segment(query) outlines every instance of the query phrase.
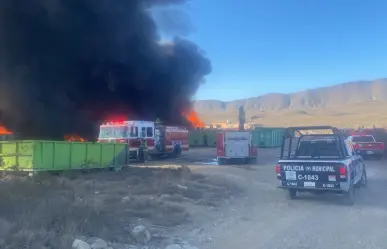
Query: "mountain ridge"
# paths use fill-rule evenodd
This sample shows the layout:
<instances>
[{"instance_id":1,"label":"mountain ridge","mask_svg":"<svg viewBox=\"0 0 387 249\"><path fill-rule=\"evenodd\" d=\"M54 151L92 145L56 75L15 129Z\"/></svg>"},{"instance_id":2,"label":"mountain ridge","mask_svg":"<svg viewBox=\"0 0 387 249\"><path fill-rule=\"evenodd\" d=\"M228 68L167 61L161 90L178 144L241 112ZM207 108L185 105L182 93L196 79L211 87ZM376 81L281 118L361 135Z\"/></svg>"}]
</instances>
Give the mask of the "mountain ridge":
<instances>
[{"instance_id":1,"label":"mountain ridge","mask_svg":"<svg viewBox=\"0 0 387 249\"><path fill-rule=\"evenodd\" d=\"M287 94L279 93L270 93L255 97L230 101L210 100L199 100L194 103L195 110L201 115L234 113L242 104L247 112L268 111L278 111L290 109L300 110L314 108L322 108L373 101L387 102L387 78L377 79L378 80L367 81L363 80L344 83L330 86L315 88Z\"/></svg>"}]
</instances>

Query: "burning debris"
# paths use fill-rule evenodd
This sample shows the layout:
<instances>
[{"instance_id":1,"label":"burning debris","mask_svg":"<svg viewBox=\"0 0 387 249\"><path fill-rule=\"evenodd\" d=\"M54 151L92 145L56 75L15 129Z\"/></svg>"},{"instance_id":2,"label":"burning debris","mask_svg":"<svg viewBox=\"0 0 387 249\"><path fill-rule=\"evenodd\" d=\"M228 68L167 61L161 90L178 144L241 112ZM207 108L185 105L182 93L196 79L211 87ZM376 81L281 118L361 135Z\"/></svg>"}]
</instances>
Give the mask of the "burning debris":
<instances>
[{"instance_id":1,"label":"burning debris","mask_svg":"<svg viewBox=\"0 0 387 249\"><path fill-rule=\"evenodd\" d=\"M85 142L86 140L78 135L74 134L70 135L65 135L64 138L65 141L74 142Z\"/></svg>"},{"instance_id":2,"label":"burning debris","mask_svg":"<svg viewBox=\"0 0 387 249\"><path fill-rule=\"evenodd\" d=\"M13 133L6 128L5 127L0 125L0 135L6 135L11 134Z\"/></svg>"},{"instance_id":3,"label":"burning debris","mask_svg":"<svg viewBox=\"0 0 387 249\"><path fill-rule=\"evenodd\" d=\"M195 111L191 110L191 111L185 113L184 115L187 120L190 124L192 126L196 128L203 128L205 125L200 119Z\"/></svg>"},{"instance_id":4,"label":"burning debris","mask_svg":"<svg viewBox=\"0 0 387 249\"><path fill-rule=\"evenodd\" d=\"M126 115L130 112L131 118L154 120L158 117L165 122L178 124L183 122L182 111L191 109L191 96L195 94L204 76L212 72L209 60L203 57L199 48L194 44L184 39L176 38L172 43L164 44L159 43L155 24L149 15L149 9L154 5L183 3L182 0L157 1L127 0L53 0L47 1L5 0L0 2L0 28L1 32L0 49L0 121L7 129L21 134L24 138L61 139L67 134L76 134L87 140L94 138L99 122L109 114Z\"/></svg>"}]
</instances>

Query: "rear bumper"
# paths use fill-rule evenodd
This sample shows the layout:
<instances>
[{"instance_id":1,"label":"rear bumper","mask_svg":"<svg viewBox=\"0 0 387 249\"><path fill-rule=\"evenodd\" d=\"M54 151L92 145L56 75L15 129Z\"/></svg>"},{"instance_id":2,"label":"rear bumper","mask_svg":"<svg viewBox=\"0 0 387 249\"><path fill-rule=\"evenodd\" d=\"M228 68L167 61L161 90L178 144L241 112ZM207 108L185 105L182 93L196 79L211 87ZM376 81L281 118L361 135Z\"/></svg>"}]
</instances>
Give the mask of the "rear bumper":
<instances>
[{"instance_id":1,"label":"rear bumper","mask_svg":"<svg viewBox=\"0 0 387 249\"><path fill-rule=\"evenodd\" d=\"M346 192L346 190L339 188L335 189L323 188L309 188L295 187L279 186L276 188L285 189L290 189L298 191L310 192L315 191L327 192L338 193L342 193Z\"/></svg>"},{"instance_id":2,"label":"rear bumper","mask_svg":"<svg viewBox=\"0 0 387 249\"><path fill-rule=\"evenodd\" d=\"M285 181L279 180L279 184L278 188L287 189L292 189L300 191L314 191L335 192L347 192L349 189L350 185L349 181L344 181L328 182L324 181L308 182L309 183L314 183L313 186L305 186L306 181Z\"/></svg>"},{"instance_id":3,"label":"rear bumper","mask_svg":"<svg viewBox=\"0 0 387 249\"><path fill-rule=\"evenodd\" d=\"M384 154L384 150L357 150L357 153L362 156L369 156L378 155L382 155Z\"/></svg>"}]
</instances>

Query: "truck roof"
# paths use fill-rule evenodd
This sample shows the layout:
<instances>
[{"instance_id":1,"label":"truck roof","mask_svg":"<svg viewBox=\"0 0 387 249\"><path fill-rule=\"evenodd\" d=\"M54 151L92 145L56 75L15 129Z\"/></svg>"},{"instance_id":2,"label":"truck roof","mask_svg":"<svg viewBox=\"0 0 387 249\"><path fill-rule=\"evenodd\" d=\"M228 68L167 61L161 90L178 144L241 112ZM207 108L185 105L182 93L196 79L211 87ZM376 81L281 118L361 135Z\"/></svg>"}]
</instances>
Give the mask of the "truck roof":
<instances>
[{"instance_id":1,"label":"truck roof","mask_svg":"<svg viewBox=\"0 0 387 249\"><path fill-rule=\"evenodd\" d=\"M142 125L148 125L153 126L154 124L154 122L152 121L134 120L129 120L131 121L115 121L107 122L101 125L102 126L121 126L141 124Z\"/></svg>"}]
</instances>

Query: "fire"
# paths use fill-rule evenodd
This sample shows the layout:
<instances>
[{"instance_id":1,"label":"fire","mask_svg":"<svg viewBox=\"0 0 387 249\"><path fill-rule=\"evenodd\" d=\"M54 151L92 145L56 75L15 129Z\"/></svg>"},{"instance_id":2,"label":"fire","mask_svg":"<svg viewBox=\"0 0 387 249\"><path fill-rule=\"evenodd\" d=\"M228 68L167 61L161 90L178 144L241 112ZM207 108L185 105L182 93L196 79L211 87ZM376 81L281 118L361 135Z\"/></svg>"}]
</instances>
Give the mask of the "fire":
<instances>
[{"instance_id":1,"label":"fire","mask_svg":"<svg viewBox=\"0 0 387 249\"><path fill-rule=\"evenodd\" d=\"M4 135L7 134L12 134L12 132L7 129L7 128L1 125L0 126L0 134Z\"/></svg>"},{"instance_id":2,"label":"fire","mask_svg":"<svg viewBox=\"0 0 387 249\"><path fill-rule=\"evenodd\" d=\"M196 127L200 128L205 126L205 125L199 118L196 112L195 111L191 111L187 113L186 112L185 116L188 121L195 127Z\"/></svg>"},{"instance_id":3,"label":"fire","mask_svg":"<svg viewBox=\"0 0 387 249\"><path fill-rule=\"evenodd\" d=\"M64 138L65 141L76 142L84 142L87 141L83 138L77 135L65 135Z\"/></svg>"}]
</instances>

